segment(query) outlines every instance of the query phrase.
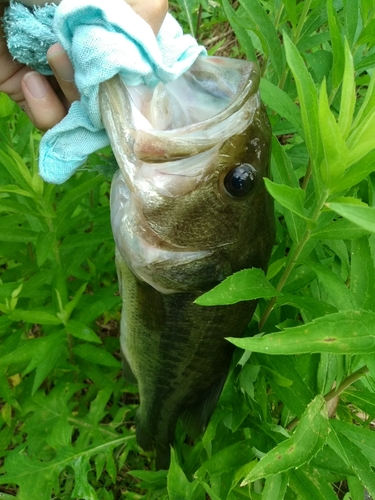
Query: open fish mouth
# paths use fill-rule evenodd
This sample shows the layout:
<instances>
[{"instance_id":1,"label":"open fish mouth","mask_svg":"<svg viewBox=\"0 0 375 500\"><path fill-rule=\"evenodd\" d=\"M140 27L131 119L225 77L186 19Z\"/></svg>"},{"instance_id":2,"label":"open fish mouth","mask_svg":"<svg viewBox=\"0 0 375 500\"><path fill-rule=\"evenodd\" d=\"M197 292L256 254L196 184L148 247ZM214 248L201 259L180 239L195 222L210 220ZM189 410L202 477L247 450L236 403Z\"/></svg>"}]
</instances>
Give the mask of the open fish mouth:
<instances>
[{"instance_id":1,"label":"open fish mouth","mask_svg":"<svg viewBox=\"0 0 375 500\"><path fill-rule=\"evenodd\" d=\"M222 144L230 146L233 137L240 136L258 118L260 103L258 91L259 77L254 64L231 59L203 57L198 59L189 71L173 82L150 89L144 86L126 88L118 75L101 85L100 99L103 121L120 169L112 184L111 203L112 226L117 248L123 259L136 276L164 294L187 290L189 286L184 281L192 271L194 261L197 273L206 262L213 274L211 283L220 282L230 269L219 262L222 255L214 256L233 241L223 240L214 223L210 229L205 220L205 209L196 199L201 189L206 189L220 213L224 214L229 203L235 203L224 194L221 185L224 174L218 166L232 160ZM206 288L203 283L195 285L201 290Z\"/></svg>"},{"instance_id":2,"label":"open fish mouth","mask_svg":"<svg viewBox=\"0 0 375 500\"><path fill-rule=\"evenodd\" d=\"M126 163L124 156L150 163L155 163L190 157L209 149L233 135L241 132L251 118L253 109L259 104L258 88L259 84L259 76L253 63L218 57L199 57L190 70L175 81L165 85L160 84L153 90L143 85L135 87L126 87L118 75L101 84L100 101L103 121L121 170ZM256 101L244 106L248 100Z\"/></svg>"}]
</instances>

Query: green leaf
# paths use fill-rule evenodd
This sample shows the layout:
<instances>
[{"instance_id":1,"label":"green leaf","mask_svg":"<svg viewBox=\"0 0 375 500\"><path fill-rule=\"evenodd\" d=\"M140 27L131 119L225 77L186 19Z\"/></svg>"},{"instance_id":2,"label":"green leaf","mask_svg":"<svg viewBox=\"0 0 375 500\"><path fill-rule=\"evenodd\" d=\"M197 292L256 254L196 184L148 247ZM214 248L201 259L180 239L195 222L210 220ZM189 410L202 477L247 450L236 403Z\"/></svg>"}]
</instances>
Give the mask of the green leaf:
<instances>
[{"instance_id":1,"label":"green leaf","mask_svg":"<svg viewBox=\"0 0 375 500\"><path fill-rule=\"evenodd\" d=\"M368 491L371 496L375 498L375 476L366 457L362 453L359 447L354 444L347 436L342 433L339 425L338 427L333 419L330 425L335 435L331 438L335 438L336 444L340 452L340 454L351 468L355 474L361 481Z\"/></svg>"},{"instance_id":2,"label":"green leaf","mask_svg":"<svg viewBox=\"0 0 375 500\"><path fill-rule=\"evenodd\" d=\"M319 470L324 469L337 475L343 479L352 474L351 468L347 466L340 456L329 446L325 445L321 451L314 457L310 463L310 466L314 468ZM352 424L349 426L352 427Z\"/></svg>"},{"instance_id":3,"label":"green leaf","mask_svg":"<svg viewBox=\"0 0 375 500\"><path fill-rule=\"evenodd\" d=\"M351 127L356 101L356 90L354 74L354 69L353 58L347 41L345 41L345 64L342 87L340 109L338 122L342 137L345 141L348 136Z\"/></svg>"},{"instance_id":4,"label":"green leaf","mask_svg":"<svg viewBox=\"0 0 375 500\"><path fill-rule=\"evenodd\" d=\"M336 121L335 117L331 111L326 90L326 82L323 81L320 92L319 101L319 122L322 144L323 144L324 158L320 165L322 179L325 186L329 189L334 186L337 180L341 178L346 169L347 152L347 148L339 126Z\"/></svg>"},{"instance_id":5,"label":"green leaf","mask_svg":"<svg viewBox=\"0 0 375 500\"><path fill-rule=\"evenodd\" d=\"M39 267L43 266L52 250L53 250L53 246L56 240L56 234L53 232L39 232L37 237L36 246L36 251L37 263Z\"/></svg>"},{"instance_id":6,"label":"green leaf","mask_svg":"<svg viewBox=\"0 0 375 500\"><path fill-rule=\"evenodd\" d=\"M262 494L262 500L283 500L285 495L286 489L288 485L288 479L286 475L282 473L280 473L273 476L271 476L266 479L264 488Z\"/></svg>"},{"instance_id":7,"label":"green leaf","mask_svg":"<svg viewBox=\"0 0 375 500\"><path fill-rule=\"evenodd\" d=\"M34 197L34 194L32 188L32 178L30 172L24 162L22 158L13 150L4 144L0 150L0 161L1 165L5 168L12 177L17 185L27 191Z\"/></svg>"},{"instance_id":8,"label":"green leaf","mask_svg":"<svg viewBox=\"0 0 375 500\"><path fill-rule=\"evenodd\" d=\"M350 497L356 499L356 498L361 499L361 500L366 498L368 493L364 491L366 490L357 477L352 477L354 476L350 475L347 480L348 487L349 489Z\"/></svg>"},{"instance_id":9,"label":"green leaf","mask_svg":"<svg viewBox=\"0 0 375 500\"><path fill-rule=\"evenodd\" d=\"M5 470L8 472L4 475L0 476L0 484L14 484L19 485L19 489L17 497L21 500L30 500L30 491L39 500L50 500L60 473L68 466L75 468L76 472L80 461L85 458L89 458L97 453L112 449L117 446L121 446L128 441L134 440L135 436L126 436L98 445L93 445L83 450L77 450L71 446L63 446L59 447L55 459L48 461L41 461L34 457L30 457L26 454L24 444L11 452L5 459Z\"/></svg>"},{"instance_id":10,"label":"green leaf","mask_svg":"<svg viewBox=\"0 0 375 500\"><path fill-rule=\"evenodd\" d=\"M193 476L202 481L207 473L211 476L217 474L221 474L224 470L228 471L239 468L253 460L256 456L250 439L248 440L239 441L230 446L223 448L212 456L206 461L203 464Z\"/></svg>"},{"instance_id":11,"label":"green leaf","mask_svg":"<svg viewBox=\"0 0 375 500\"><path fill-rule=\"evenodd\" d=\"M354 223L346 219L341 219L341 218L320 229L317 229L311 233L311 238L323 240L327 239L338 240L353 240L369 234L369 232L359 227Z\"/></svg>"},{"instance_id":12,"label":"green leaf","mask_svg":"<svg viewBox=\"0 0 375 500\"><path fill-rule=\"evenodd\" d=\"M268 191L274 199L284 207L303 218L305 218L304 207L306 192L300 188L294 188L284 185L277 184L266 178L264 180L266 187Z\"/></svg>"},{"instance_id":13,"label":"green leaf","mask_svg":"<svg viewBox=\"0 0 375 500\"><path fill-rule=\"evenodd\" d=\"M72 300L67 303L64 308L68 316L69 317L70 317L72 313L77 306L79 302L87 287L87 283L85 283L81 285L81 286L77 291L74 296Z\"/></svg>"},{"instance_id":14,"label":"green leaf","mask_svg":"<svg viewBox=\"0 0 375 500\"><path fill-rule=\"evenodd\" d=\"M24 376L36 368L35 376L32 391L33 396L37 390L54 367L56 363L61 357L63 350L63 346L66 341L66 337L61 330L43 338L43 341L23 373Z\"/></svg>"},{"instance_id":15,"label":"green leaf","mask_svg":"<svg viewBox=\"0 0 375 500\"><path fill-rule=\"evenodd\" d=\"M15 112L15 104L6 94L2 93L0 93L0 116L1 118L9 116Z\"/></svg>"},{"instance_id":16,"label":"green leaf","mask_svg":"<svg viewBox=\"0 0 375 500\"><path fill-rule=\"evenodd\" d=\"M102 342L99 336L90 328L83 323L75 320L71 320L66 324L66 328L68 332L75 337L84 340L88 342L92 342L94 343L101 344Z\"/></svg>"},{"instance_id":17,"label":"green leaf","mask_svg":"<svg viewBox=\"0 0 375 500\"><path fill-rule=\"evenodd\" d=\"M83 323L87 323L94 320L111 309L122 302L120 296L106 296L108 297L103 297L90 303L83 309L75 312L74 318L79 321Z\"/></svg>"},{"instance_id":18,"label":"green leaf","mask_svg":"<svg viewBox=\"0 0 375 500\"><path fill-rule=\"evenodd\" d=\"M194 303L202 306L225 305L233 304L242 301L247 301L262 298L271 298L279 293L276 290L265 277L263 271L255 268L243 270L233 274L227 278L213 289L197 298Z\"/></svg>"},{"instance_id":19,"label":"green leaf","mask_svg":"<svg viewBox=\"0 0 375 500\"><path fill-rule=\"evenodd\" d=\"M305 137L307 147L312 160L314 169L319 166L322 159L322 146L320 136L318 110L318 103L317 94L314 83L297 48L293 44L286 33L283 34L287 60L295 80L297 88ZM319 179L315 175L314 180L317 191L320 192L321 188Z\"/></svg>"},{"instance_id":20,"label":"green leaf","mask_svg":"<svg viewBox=\"0 0 375 500\"><path fill-rule=\"evenodd\" d=\"M331 189L331 193L339 193L353 187L364 179L375 170L375 151L371 151L357 162L348 168L344 174L341 180L338 180L336 186Z\"/></svg>"},{"instance_id":21,"label":"green leaf","mask_svg":"<svg viewBox=\"0 0 375 500\"><path fill-rule=\"evenodd\" d=\"M244 480L242 486L262 478L285 472L293 468L297 468L307 463L321 450L325 443L329 433L329 429L328 418L325 399L319 394L308 406L299 423L292 437L282 442L264 456L252 470Z\"/></svg>"},{"instance_id":22,"label":"green leaf","mask_svg":"<svg viewBox=\"0 0 375 500\"><path fill-rule=\"evenodd\" d=\"M347 140L347 145L349 150L348 165L352 165L368 154L370 152L374 150L374 145L372 139L372 132L374 128L375 118L375 74L373 74L367 90L365 98L356 116L352 126L350 135Z\"/></svg>"},{"instance_id":23,"label":"green leaf","mask_svg":"<svg viewBox=\"0 0 375 500\"><path fill-rule=\"evenodd\" d=\"M365 98L362 103L356 115L353 123L352 130L355 131L368 117L370 115L373 113L375 104L375 73L373 73L365 95Z\"/></svg>"},{"instance_id":24,"label":"green leaf","mask_svg":"<svg viewBox=\"0 0 375 500\"><path fill-rule=\"evenodd\" d=\"M297 131L303 139L304 135L300 110L287 93L266 79L262 78L260 85L260 90L262 101L274 111L294 125Z\"/></svg>"},{"instance_id":25,"label":"green leaf","mask_svg":"<svg viewBox=\"0 0 375 500\"><path fill-rule=\"evenodd\" d=\"M337 500L337 496L329 485L324 480L319 481L319 475L315 469L305 468L308 470L300 469L288 472L289 484L292 490L296 491L298 500Z\"/></svg>"},{"instance_id":26,"label":"green leaf","mask_svg":"<svg viewBox=\"0 0 375 500\"><path fill-rule=\"evenodd\" d=\"M222 4L224 9L225 14L232 27L238 41L241 47L244 51L246 55L247 60L257 62L256 53L250 36L247 29L242 25L243 23L239 22L240 14L240 9L234 11L230 4L228 0L222 0Z\"/></svg>"},{"instance_id":27,"label":"green leaf","mask_svg":"<svg viewBox=\"0 0 375 500\"><path fill-rule=\"evenodd\" d=\"M11 315L11 319L18 321L23 321L32 323L36 324L49 325L61 325L61 320L56 316L48 312L35 310L29 310L31 311L26 310L16 309Z\"/></svg>"},{"instance_id":28,"label":"green leaf","mask_svg":"<svg viewBox=\"0 0 375 500\"><path fill-rule=\"evenodd\" d=\"M286 329L282 332L271 333L261 337L254 337L241 339L233 338L228 338L229 341L239 347L247 350L269 354L296 354L320 352L363 354L375 353L375 313L368 311L345 311L318 318L309 323L304 325Z\"/></svg>"},{"instance_id":29,"label":"green leaf","mask_svg":"<svg viewBox=\"0 0 375 500\"><path fill-rule=\"evenodd\" d=\"M72 497L87 500L98 500L98 496L96 495L95 491L88 481L87 474L91 470L91 466L88 457L82 456L77 456L70 464L74 471L75 475L74 490L73 488Z\"/></svg>"},{"instance_id":30,"label":"green leaf","mask_svg":"<svg viewBox=\"0 0 375 500\"><path fill-rule=\"evenodd\" d=\"M76 346L72 349L73 353L83 359L90 362L110 367L119 368L121 367L121 363L117 360L108 352L103 349L98 348L89 344L80 344Z\"/></svg>"},{"instance_id":31,"label":"green leaf","mask_svg":"<svg viewBox=\"0 0 375 500\"><path fill-rule=\"evenodd\" d=\"M372 19L363 30L358 40L358 45L370 43L373 46L375 42L375 33L374 35L375 27L375 19Z\"/></svg>"},{"instance_id":32,"label":"green leaf","mask_svg":"<svg viewBox=\"0 0 375 500\"><path fill-rule=\"evenodd\" d=\"M312 319L320 316L324 316L332 313L337 312L337 308L325 302L320 301L316 299L305 296L294 294L288 294L284 293L279 296L276 302L275 307L287 304L298 308L302 311Z\"/></svg>"},{"instance_id":33,"label":"green leaf","mask_svg":"<svg viewBox=\"0 0 375 500\"><path fill-rule=\"evenodd\" d=\"M354 240L352 243L351 250L351 275L350 288L357 304L358 308L363 309L367 309L375 311L375 268L374 261L371 254L370 242L368 236Z\"/></svg>"},{"instance_id":34,"label":"green leaf","mask_svg":"<svg viewBox=\"0 0 375 500\"><path fill-rule=\"evenodd\" d=\"M348 438L360 449L362 454L366 457L372 467L375 467L375 434L372 430L363 428L353 424L337 420L331 420L331 426L333 427L339 432L344 435ZM349 462L349 468L351 465Z\"/></svg>"},{"instance_id":35,"label":"green leaf","mask_svg":"<svg viewBox=\"0 0 375 500\"><path fill-rule=\"evenodd\" d=\"M343 71L345 59L344 50L344 46L342 37L336 12L333 6L333 0L327 0L327 8L329 29L331 36L331 40L333 56L332 79L332 84L334 89L337 89L340 85L342 81L343 77Z\"/></svg>"},{"instance_id":36,"label":"green leaf","mask_svg":"<svg viewBox=\"0 0 375 500\"><path fill-rule=\"evenodd\" d=\"M359 16L360 12L359 7L359 0L344 0L344 13L345 27L346 37L350 46L353 47L359 22Z\"/></svg>"},{"instance_id":37,"label":"green leaf","mask_svg":"<svg viewBox=\"0 0 375 500\"><path fill-rule=\"evenodd\" d=\"M84 195L88 193L98 186L104 182L104 178L100 175L96 175L96 176L84 182L79 183L72 189L67 190L62 200L58 203L57 213L59 217L62 217L64 212L69 211L74 211L74 210L84 197Z\"/></svg>"},{"instance_id":38,"label":"green leaf","mask_svg":"<svg viewBox=\"0 0 375 500\"><path fill-rule=\"evenodd\" d=\"M333 202L325 204L329 208L367 231L375 233L375 207L371 207L349 203L338 203Z\"/></svg>"},{"instance_id":39,"label":"green leaf","mask_svg":"<svg viewBox=\"0 0 375 500\"><path fill-rule=\"evenodd\" d=\"M346 400L353 404L358 408L369 415L369 417L375 417L375 394L371 392L362 390L358 391L352 390L347 390L342 393L342 397Z\"/></svg>"},{"instance_id":40,"label":"green leaf","mask_svg":"<svg viewBox=\"0 0 375 500\"><path fill-rule=\"evenodd\" d=\"M317 375L317 388L320 394L324 394L328 393L332 387L336 379L337 373L337 355L330 353L321 353Z\"/></svg>"},{"instance_id":41,"label":"green leaf","mask_svg":"<svg viewBox=\"0 0 375 500\"><path fill-rule=\"evenodd\" d=\"M170 467L168 472L167 481L167 487L170 500L189 500L193 498L194 491L196 490L197 486L200 486L198 482L189 482L185 474L179 465L177 461L175 452L172 447L171 452L171 460Z\"/></svg>"},{"instance_id":42,"label":"green leaf","mask_svg":"<svg viewBox=\"0 0 375 500\"><path fill-rule=\"evenodd\" d=\"M314 263L309 261L307 265L313 269L317 276L318 281L322 284L332 304L339 310L349 310L356 309L357 304L351 291L345 284L340 277L339 277L329 268L319 263Z\"/></svg>"},{"instance_id":43,"label":"green leaf","mask_svg":"<svg viewBox=\"0 0 375 500\"><path fill-rule=\"evenodd\" d=\"M75 248L86 247L89 245L97 245L103 243L112 239L112 235L108 232L102 233L98 231L96 232L84 233L74 234L65 238L62 247L65 250Z\"/></svg>"},{"instance_id":44,"label":"green leaf","mask_svg":"<svg viewBox=\"0 0 375 500\"><path fill-rule=\"evenodd\" d=\"M240 0L240 3L246 12L247 14L247 29L253 31L259 38L261 42L263 50L270 59L272 65L279 79L281 78L283 70L284 60L283 54L277 32L270 18L259 2L256 0Z\"/></svg>"}]
</instances>

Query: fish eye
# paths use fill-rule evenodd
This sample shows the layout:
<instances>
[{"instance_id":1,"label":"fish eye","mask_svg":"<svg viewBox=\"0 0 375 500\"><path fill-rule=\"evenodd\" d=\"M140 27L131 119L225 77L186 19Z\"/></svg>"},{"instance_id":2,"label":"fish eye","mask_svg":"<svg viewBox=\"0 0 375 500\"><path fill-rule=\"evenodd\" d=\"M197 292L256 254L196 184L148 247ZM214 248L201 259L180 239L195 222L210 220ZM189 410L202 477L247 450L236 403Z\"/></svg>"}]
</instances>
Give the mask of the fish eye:
<instances>
[{"instance_id":1,"label":"fish eye","mask_svg":"<svg viewBox=\"0 0 375 500\"><path fill-rule=\"evenodd\" d=\"M252 192L256 186L257 171L253 166L247 163L244 163L234 168L227 173L224 179L224 186L227 193L232 197L237 198L241 198L246 196Z\"/></svg>"}]
</instances>

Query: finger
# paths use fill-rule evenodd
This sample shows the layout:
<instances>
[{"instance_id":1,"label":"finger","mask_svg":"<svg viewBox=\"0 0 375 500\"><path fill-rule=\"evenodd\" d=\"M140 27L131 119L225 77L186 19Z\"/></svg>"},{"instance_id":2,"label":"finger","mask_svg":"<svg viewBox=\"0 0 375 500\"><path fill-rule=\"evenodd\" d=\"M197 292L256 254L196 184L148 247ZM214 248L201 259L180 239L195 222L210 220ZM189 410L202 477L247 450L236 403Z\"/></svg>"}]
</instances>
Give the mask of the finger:
<instances>
[{"instance_id":1,"label":"finger","mask_svg":"<svg viewBox=\"0 0 375 500\"><path fill-rule=\"evenodd\" d=\"M62 91L70 104L80 98L78 90L74 82L74 69L63 47L58 42L48 49L47 55L48 61L60 86Z\"/></svg>"},{"instance_id":2,"label":"finger","mask_svg":"<svg viewBox=\"0 0 375 500\"><path fill-rule=\"evenodd\" d=\"M22 88L26 103L25 110L36 127L42 130L47 130L51 128L62 120L66 114L66 110L63 104L58 97L47 79L35 71L29 71L24 77L22 81Z\"/></svg>"},{"instance_id":3,"label":"finger","mask_svg":"<svg viewBox=\"0 0 375 500\"><path fill-rule=\"evenodd\" d=\"M154 0L151 3L150 0L126 0L128 4L132 7L134 11L146 21L151 27L156 35L159 31L161 26L168 11L168 0Z\"/></svg>"},{"instance_id":4,"label":"finger","mask_svg":"<svg viewBox=\"0 0 375 500\"><path fill-rule=\"evenodd\" d=\"M38 6L42 6L48 3L50 3L49 1L41 0L18 0L19 2L28 7ZM61 1L62 0L54 0L53 4L54 2L57 6ZM1 3L1 0L0 1Z\"/></svg>"},{"instance_id":5,"label":"finger","mask_svg":"<svg viewBox=\"0 0 375 500\"><path fill-rule=\"evenodd\" d=\"M0 21L0 91L8 94L11 98L17 102L20 102L23 98L21 83L23 77L27 70L26 70L22 64L14 61L8 50L2 27ZM0 5L0 19L4 11L4 7Z\"/></svg>"}]
</instances>

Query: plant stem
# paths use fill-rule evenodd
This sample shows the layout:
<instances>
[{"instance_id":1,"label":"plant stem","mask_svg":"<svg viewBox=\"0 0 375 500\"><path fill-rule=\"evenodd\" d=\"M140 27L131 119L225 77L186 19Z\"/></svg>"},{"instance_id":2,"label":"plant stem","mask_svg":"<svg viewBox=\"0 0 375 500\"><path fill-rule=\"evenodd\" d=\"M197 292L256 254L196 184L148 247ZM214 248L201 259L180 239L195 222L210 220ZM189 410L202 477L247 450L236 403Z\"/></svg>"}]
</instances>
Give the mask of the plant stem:
<instances>
[{"instance_id":1,"label":"plant stem","mask_svg":"<svg viewBox=\"0 0 375 500\"><path fill-rule=\"evenodd\" d=\"M306 244L309 240L311 235L311 229L307 227L304 234L302 238L294 250L284 272L281 277L277 286L276 285L276 289L279 293L284 286L300 255ZM274 296L270 301L266 309L259 322L259 330L261 331L271 312L274 306L278 296ZM324 191L312 217L312 221L316 222L326 201L328 197L328 191Z\"/></svg>"},{"instance_id":2,"label":"plant stem","mask_svg":"<svg viewBox=\"0 0 375 500\"><path fill-rule=\"evenodd\" d=\"M202 18L202 12L203 10L202 5L200 2L199 6L197 22L196 31L196 37L197 41L199 41L200 31L201 22Z\"/></svg>"},{"instance_id":3,"label":"plant stem","mask_svg":"<svg viewBox=\"0 0 375 500\"><path fill-rule=\"evenodd\" d=\"M338 396L348 387L354 383L361 378L361 377L366 374L370 372L366 365L361 368L353 373L344 380L337 389L331 390L324 398L327 403L332 400ZM297 416L288 424L287 429L292 431L297 425L300 420Z\"/></svg>"},{"instance_id":4,"label":"plant stem","mask_svg":"<svg viewBox=\"0 0 375 500\"><path fill-rule=\"evenodd\" d=\"M368 373L369 373L369 368L368 370L367 366L363 366L363 367L354 372L343 381L337 389L334 389L329 392L325 397L326 402L327 402L333 399L343 392L344 390L355 382L359 379L364 375Z\"/></svg>"},{"instance_id":5,"label":"plant stem","mask_svg":"<svg viewBox=\"0 0 375 500\"><path fill-rule=\"evenodd\" d=\"M312 0L305 0L305 2L299 21L295 32L293 37L293 41L296 46L298 42L304 25L307 17L308 11L309 11Z\"/></svg>"},{"instance_id":6,"label":"plant stem","mask_svg":"<svg viewBox=\"0 0 375 500\"><path fill-rule=\"evenodd\" d=\"M306 172L301 187L303 190L307 190L306 189L312 173L312 165L311 160L309 160Z\"/></svg>"}]
</instances>

